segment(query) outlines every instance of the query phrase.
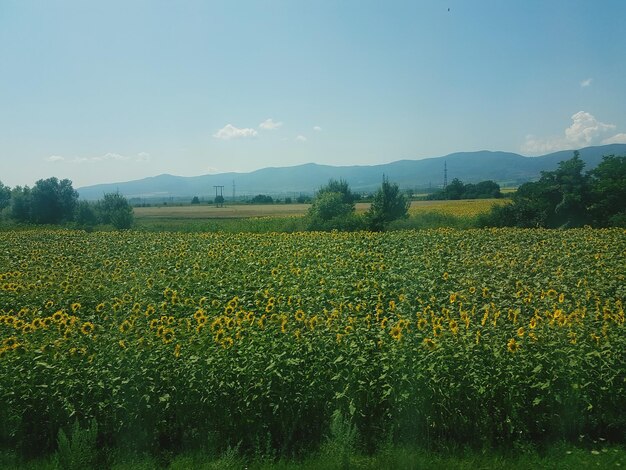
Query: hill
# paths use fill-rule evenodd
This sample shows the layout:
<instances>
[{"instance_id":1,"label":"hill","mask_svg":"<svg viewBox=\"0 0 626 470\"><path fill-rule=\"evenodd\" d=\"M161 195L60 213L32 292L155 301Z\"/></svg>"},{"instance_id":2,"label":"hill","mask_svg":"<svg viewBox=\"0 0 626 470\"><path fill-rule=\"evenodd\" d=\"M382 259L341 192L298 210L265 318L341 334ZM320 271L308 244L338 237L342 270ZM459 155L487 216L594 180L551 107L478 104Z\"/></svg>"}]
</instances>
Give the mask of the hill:
<instances>
[{"instance_id":1,"label":"hill","mask_svg":"<svg viewBox=\"0 0 626 470\"><path fill-rule=\"evenodd\" d=\"M380 184L383 174L402 188L422 189L439 187L443 184L444 161L448 170L448 182L457 177L466 183L493 180L504 186L516 186L524 182L538 179L541 172L555 169L560 161L567 160L573 155L573 151L567 150L536 157L528 157L513 153L486 151L454 153L445 156L415 160L401 160L386 164L367 166L333 166L310 163L291 167L266 168L248 173L230 173L185 177L165 174L133 181L97 185L78 188L81 199L93 200L102 198L103 194L116 191L130 198L148 198L191 197L195 195L210 198L215 195L213 185L225 185L224 195L228 197L234 181L238 196L262 194L276 195L312 193L331 178L347 180L354 192L367 192L375 190ZM626 155L626 143L579 149L581 157L586 163L586 169L594 168L606 154Z\"/></svg>"}]
</instances>

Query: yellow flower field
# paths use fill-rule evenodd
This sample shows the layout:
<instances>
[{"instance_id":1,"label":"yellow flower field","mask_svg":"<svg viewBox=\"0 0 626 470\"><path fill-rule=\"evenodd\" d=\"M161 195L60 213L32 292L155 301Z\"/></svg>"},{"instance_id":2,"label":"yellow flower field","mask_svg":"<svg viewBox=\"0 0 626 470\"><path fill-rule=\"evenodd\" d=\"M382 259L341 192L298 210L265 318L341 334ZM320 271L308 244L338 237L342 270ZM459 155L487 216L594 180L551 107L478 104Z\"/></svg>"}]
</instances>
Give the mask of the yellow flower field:
<instances>
[{"instance_id":1,"label":"yellow flower field","mask_svg":"<svg viewBox=\"0 0 626 470\"><path fill-rule=\"evenodd\" d=\"M626 343L624 316L626 234L623 229L558 231L499 229L462 231L445 229L419 232L258 234L94 233L37 230L0 233L0 423L0 440L15 446L54 447L57 431L77 419L84 424L95 418L102 436L114 443L133 442L140 448L193 446L209 433L225 444L253 448L260 437L279 449L306 449L320 444L336 409L355 425L371 449L387 439L416 442L499 443L569 439L585 434L620 440L626 430Z\"/></svg>"}]
</instances>

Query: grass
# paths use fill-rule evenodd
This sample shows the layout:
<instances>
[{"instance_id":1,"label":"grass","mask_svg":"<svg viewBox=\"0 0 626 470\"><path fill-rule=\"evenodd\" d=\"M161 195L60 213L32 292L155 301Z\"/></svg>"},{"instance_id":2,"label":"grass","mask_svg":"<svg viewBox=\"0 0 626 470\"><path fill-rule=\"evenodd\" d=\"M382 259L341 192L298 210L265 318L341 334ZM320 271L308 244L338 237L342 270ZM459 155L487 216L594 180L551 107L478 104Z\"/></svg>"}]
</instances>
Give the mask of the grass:
<instances>
[{"instance_id":1,"label":"grass","mask_svg":"<svg viewBox=\"0 0 626 470\"><path fill-rule=\"evenodd\" d=\"M365 455L352 451L348 456L337 450L335 444L331 443L315 453L301 458L274 458L261 455L246 457L240 455L236 449L229 448L220 455L200 452L191 452L164 458L120 452L112 452L107 467L113 470L157 469L166 468L174 470L193 468L198 469L248 469L252 470L277 469L283 470L298 469L446 469L456 470L493 469L553 469L626 468L626 449L618 446L587 446L575 447L558 443L547 449L540 451L534 449L512 452L469 450L430 451L407 447L384 447L373 455ZM56 456L45 459L22 462L11 452L0 453L0 467L4 469L62 469Z\"/></svg>"}]
</instances>

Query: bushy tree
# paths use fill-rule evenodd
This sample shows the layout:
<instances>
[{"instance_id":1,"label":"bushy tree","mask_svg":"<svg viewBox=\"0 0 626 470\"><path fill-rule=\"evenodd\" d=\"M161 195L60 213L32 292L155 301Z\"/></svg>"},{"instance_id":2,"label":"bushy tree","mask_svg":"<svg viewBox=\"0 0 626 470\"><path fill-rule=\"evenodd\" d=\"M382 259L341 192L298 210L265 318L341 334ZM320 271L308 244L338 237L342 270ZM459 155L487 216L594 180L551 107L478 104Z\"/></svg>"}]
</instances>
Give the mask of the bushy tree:
<instances>
[{"instance_id":1,"label":"bushy tree","mask_svg":"<svg viewBox=\"0 0 626 470\"><path fill-rule=\"evenodd\" d=\"M590 179L590 194L592 202L590 208L590 214L595 226L606 226L611 225L622 226L626 226L626 157L610 155L604 157L602 162L593 170L589 173Z\"/></svg>"},{"instance_id":2,"label":"bushy tree","mask_svg":"<svg viewBox=\"0 0 626 470\"><path fill-rule=\"evenodd\" d=\"M361 227L361 220L355 215L355 203L356 197L351 191L346 181L342 180L337 181L331 179L328 184L320 189L308 212L309 223L308 226L310 230L355 230Z\"/></svg>"},{"instance_id":3,"label":"bushy tree","mask_svg":"<svg viewBox=\"0 0 626 470\"><path fill-rule=\"evenodd\" d=\"M87 201L80 201L78 203L74 220L79 227L86 229L92 229L98 222L98 216L94 204Z\"/></svg>"},{"instance_id":4,"label":"bushy tree","mask_svg":"<svg viewBox=\"0 0 626 470\"><path fill-rule=\"evenodd\" d=\"M0 183L0 212L9 206L11 198L11 189L3 184L1 180Z\"/></svg>"},{"instance_id":5,"label":"bushy tree","mask_svg":"<svg viewBox=\"0 0 626 470\"><path fill-rule=\"evenodd\" d=\"M55 177L38 180L32 189L31 194L31 218L33 222L44 224L56 224L74 220L73 219L78 201L78 192L72 187L72 183L69 179L64 179L60 181Z\"/></svg>"},{"instance_id":6,"label":"bushy tree","mask_svg":"<svg viewBox=\"0 0 626 470\"><path fill-rule=\"evenodd\" d=\"M543 172L539 181L522 184L513 196L512 204L495 208L487 215L480 218L479 225L496 226L538 227L555 228L578 227L588 224L599 226L619 225L626 224L626 161L626 157L607 156L593 171L583 174L584 164L577 151L570 160L560 162L556 170Z\"/></svg>"},{"instance_id":7,"label":"bushy tree","mask_svg":"<svg viewBox=\"0 0 626 470\"><path fill-rule=\"evenodd\" d=\"M11 192L11 218L17 222L26 223L31 221L31 189L27 186L21 187L16 185Z\"/></svg>"},{"instance_id":8,"label":"bushy tree","mask_svg":"<svg viewBox=\"0 0 626 470\"><path fill-rule=\"evenodd\" d=\"M97 211L100 221L105 224L110 224L119 230L132 228L134 220L133 210L132 207L125 197L117 193L109 193L104 195L103 200L99 201L97 207Z\"/></svg>"},{"instance_id":9,"label":"bushy tree","mask_svg":"<svg viewBox=\"0 0 626 470\"><path fill-rule=\"evenodd\" d=\"M389 183L388 178L383 178L383 183L376 193L373 201L366 215L366 219L370 230L377 231L383 231L387 227L389 223L395 220L407 217L410 204L405 195L401 193L396 183Z\"/></svg>"}]
</instances>

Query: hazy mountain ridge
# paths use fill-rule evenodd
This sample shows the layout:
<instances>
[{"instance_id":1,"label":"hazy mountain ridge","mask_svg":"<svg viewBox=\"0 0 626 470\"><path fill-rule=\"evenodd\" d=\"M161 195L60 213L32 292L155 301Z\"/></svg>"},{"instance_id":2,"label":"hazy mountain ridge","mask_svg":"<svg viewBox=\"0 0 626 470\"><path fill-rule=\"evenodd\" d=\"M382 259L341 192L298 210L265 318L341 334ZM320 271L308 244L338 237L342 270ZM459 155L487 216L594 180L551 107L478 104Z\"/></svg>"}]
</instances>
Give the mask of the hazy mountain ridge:
<instances>
[{"instance_id":1,"label":"hazy mountain ridge","mask_svg":"<svg viewBox=\"0 0 626 470\"><path fill-rule=\"evenodd\" d=\"M465 183L492 180L504 185L516 185L539 178L541 172L555 169L559 162L571 158L573 151L567 150L536 157L526 157L515 153L491 151L465 152L455 153L444 156L414 160L407 159L379 165L332 166L309 163L297 166L264 168L248 173L227 173L185 177L165 174L126 182L102 184L78 188L80 198L88 200L100 199L106 193L118 191L128 198L215 196L214 185L224 185L224 197L232 196L232 186L234 181L237 196L263 194L289 194L312 193L331 179L346 179L355 192L370 192L380 185L383 174L402 188L424 189L440 187L443 183L445 161L447 168L448 183L457 177ZM592 169L599 163L604 155L626 155L626 143L579 149L581 157L586 163L586 169Z\"/></svg>"}]
</instances>

